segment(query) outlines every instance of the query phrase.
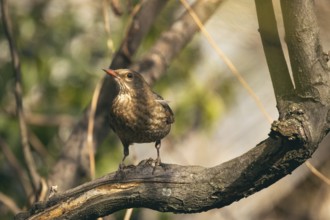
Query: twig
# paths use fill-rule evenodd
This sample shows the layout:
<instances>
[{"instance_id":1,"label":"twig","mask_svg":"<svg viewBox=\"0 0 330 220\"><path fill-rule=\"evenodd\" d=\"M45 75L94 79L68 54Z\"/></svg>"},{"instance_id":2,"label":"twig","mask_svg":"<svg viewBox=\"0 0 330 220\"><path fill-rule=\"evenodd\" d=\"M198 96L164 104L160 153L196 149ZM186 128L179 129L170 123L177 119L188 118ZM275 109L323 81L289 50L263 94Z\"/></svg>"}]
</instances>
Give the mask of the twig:
<instances>
[{"instance_id":1,"label":"twig","mask_svg":"<svg viewBox=\"0 0 330 220\"><path fill-rule=\"evenodd\" d=\"M102 10L104 22L104 28L106 33L108 37L107 42L107 46L109 50L110 54L111 57L114 51L114 45L113 41L111 37L111 29L109 15L109 7L110 5L109 0L103 0L102 2L102 6L103 12Z\"/></svg>"},{"instance_id":2,"label":"twig","mask_svg":"<svg viewBox=\"0 0 330 220\"><path fill-rule=\"evenodd\" d=\"M186 0L180 0L180 1L184 6L198 26L208 42L218 55L224 62L230 70L233 75L235 76L242 86L246 89L249 94L253 99L255 102L257 106L269 122L271 123L273 120L258 97L253 90L244 79L235 66L231 61L220 48L212 37L206 29L198 16L190 6Z\"/></svg>"},{"instance_id":3,"label":"twig","mask_svg":"<svg viewBox=\"0 0 330 220\"><path fill-rule=\"evenodd\" d=\"M21 74L20 61L17 49L12 36L12 29L11 22L10 18L8 14L8 6L6 0L1 0L2 19L4 27L4 31L8 41L13 65L15 82L15 94L17 113L18 116L21 135L21 142L23 150L25 160L30 178L35 194L39 190L40 186L40 177L37 172L33 157L30 148L28 138L28 131L24 117L24 114L22 100L22 93Z\"/></svg>"},{"instance_id":4,"label":"twig","mask_svg":"<svg viewBox=\"0 0 330 220\"><path fill-rule=\"evenodd\" d=\"M330 185L330 179L324 175L319 171L308 161L305 162L306 165L313 174L323 181L328 185Z\"/></svg>"},{"instance_id":5,"label":"twig","mask_svg":"<svg viewBox=\"0 0 330 220\"><path fill-rule=\"evenodd\" d=\"M97 106L97 102L99 98L100 91L103 83L103 80L100 80L97 84L95 90L94 89L91 105L90 112L88 120L87 139L87 147L89 152L90 170L91 179L94 179L95 177L95 162L94 153L93 136L94 130L95 114Z\"/></svg>"},{"instance_id":6,"label":"twig","mask_svg":"<svg viewBox=\"0 0 330 220\"><path fill-rule=\"evenodd\" d=\"M13 170L13 172L17 175L15 175L18 179L18 180L24 190L25 194L25 195L28 199L29 195L31 195L32 191L30 182L26 181L28 180L28 176L26 174L18 161L12 152L10 148L6 142L0 137L0 146L3 154L9 165Z\"/></svg>"},{"instance_id":7,"label":"twig","mask_svg":"<svg viewBox=\"0 0 330 220\"><path fill-rule=\"evenodd\" d=\"M49 154L45 146L41 141L37 135L31 131L29 131L29 139L31 147L35 150L34 151L38 153L38 154L45 163L46 159L48 162L48 164L52 164L51 163L53 159Z\"/></svg>"},{"instance_id":8,"label":"twig","mask_svg":"<svg viewBox=\"0 0 330 220\"><path fill-rule=\"evenodd\" d=\"M3 203L12 213L16 214L20 212L21 212L21 210L12 199L1 192L0 193L0 203Z\"/></svg>"},{"instance_id":9,"label":"twig","mask_svg":"<svg viewBox=\"0 0 330 220\"><path fill-rule=\"evenodd\" d=\"M130 220L133 212L133 208L129 208L131 209L127 209L125 213L124 220Z\"/></svg>"}]
</instances>

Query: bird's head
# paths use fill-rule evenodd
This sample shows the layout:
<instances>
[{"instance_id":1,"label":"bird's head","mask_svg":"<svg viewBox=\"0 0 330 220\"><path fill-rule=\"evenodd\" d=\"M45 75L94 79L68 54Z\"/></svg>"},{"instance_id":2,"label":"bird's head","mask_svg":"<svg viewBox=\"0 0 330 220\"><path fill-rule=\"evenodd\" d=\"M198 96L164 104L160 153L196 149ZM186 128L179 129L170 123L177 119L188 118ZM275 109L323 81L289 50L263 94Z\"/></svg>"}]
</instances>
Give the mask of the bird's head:
<instances>
[{"instance_id":1,"label":"bird's head","mask_svg":"<svg viewBox=\"0 0 330 220\"><path fill-rule=\"evenodd\" d=\"M134 71L127 69L119 69L115 70L109 69L103 69L106 73L112 77L117 83L119 87L120 92L125 93L130 93L134 92L135 93L138 91L145 89L148 85L140 74Z\"/></svg>"}]
</instances>

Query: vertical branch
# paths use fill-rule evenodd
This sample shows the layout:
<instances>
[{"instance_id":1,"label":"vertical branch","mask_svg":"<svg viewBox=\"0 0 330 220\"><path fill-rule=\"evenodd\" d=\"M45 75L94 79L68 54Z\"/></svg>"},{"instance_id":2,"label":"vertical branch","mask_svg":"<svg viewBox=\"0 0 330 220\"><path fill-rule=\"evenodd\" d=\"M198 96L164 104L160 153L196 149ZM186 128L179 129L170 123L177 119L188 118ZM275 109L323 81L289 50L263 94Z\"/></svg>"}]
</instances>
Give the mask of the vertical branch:
<instances>
[{"instance_id":1,"label":"vertical branch","mask_svg":"<svg viewBox=\"0 0 330 220\"><path fill-rule=\"evenodd\" d=\"M21 74L20 61L17 49L14 41L12 35L12 29L11 22L10 18L8 14L8 6L6 0L1 0L1 5L2 19L4 27L4 31L8 41L10 49L11 57L13 65L15 82L15 88L14 90L16 102L16 108L19 121L19 125L21 134L21 140L22 148L25 160L30 178L35 194L39 190L40 186L40 177L37 172L32 153L29 145L28 136L28 132L26 123L24 118L24 114L22 100L22 93Z\"/></svg>"},{"instance_id":2,"label":"vertical branch","mask_svg":"<svg viewBox=\"0 0 330 220\"><path fill-rule=\"evenodd\" d=\"M276 99L278 105L282 98L287 95L293 94L294 90L293 84L291 80L287 64L285 60L284 53L281 44L276 22L274 10L272 0L255 0L257 14L259 26L259 30L263 46L264 51L268 66L273 86Z\"/></svg>"},{"instance_id":3,"label":"vertical branch","mask_svg":"<svg viewBox=\"0 0 330 220\"><path fill-rule=\"evenodd\" d=\"M328 72L329 72L320 43L319 34L319 30L315 13L315 6L313 0L306 0L302 1L298 0L281 0L281 5L287 42L290 58L294 80L296 86L297 92L301 97L327 101L329 90L329 86L323 83L330 80Z\"/></svg>"},{"instance_id":4,"label":"vertical branch","mask_svg":"<svg viewBox=\"0 0 330 220\"><path fill-rule=\"evenodd\" d=\"M94 130L93 132L95 121L95 114L97 105L97 101L99 97L101 86L103 82L103 80L100 80L97 84L94 90L92 98L89 116L88 120L87 137L87 146L89 154L90 172L91 178L92 180L95 179L95 166L94 149L94 145L93 136Z\"/></svg>"}]
</instances>

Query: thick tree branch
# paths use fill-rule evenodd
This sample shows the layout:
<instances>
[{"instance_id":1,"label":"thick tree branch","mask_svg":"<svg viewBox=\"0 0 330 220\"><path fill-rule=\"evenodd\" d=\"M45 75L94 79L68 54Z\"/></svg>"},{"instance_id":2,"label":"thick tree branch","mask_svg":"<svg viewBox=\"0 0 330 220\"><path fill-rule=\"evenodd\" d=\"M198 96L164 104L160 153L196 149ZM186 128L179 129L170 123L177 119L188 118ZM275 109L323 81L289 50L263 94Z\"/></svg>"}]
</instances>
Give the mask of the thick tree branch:
<instances>
[{"instance_id":1,"label":"thick tree branch","mask_svg":"<svg viewBox=\"0 0 330 220\"><path fill-rule=\"evenodd\" d=\"M289 71L285 59L283 50L281 44L276 22L274 10L272 0L255 0L257 14L259 26L259 30L262 41L263 47L271 78L274 90L276 100L278 105L285 95L286 96L294 94L294 88L291 80Z\"/></svg>"},{"instance_id":2,"label":"thick tree branch","mask_svg":"<svg viewBox=\"0 0 330 220\"><path fill-rule=\"evenodd\" d=\"M319 35L319 27L317 24L314 1L310 0L301 1L297 0L281 0L281 6L282 10L286 36L286 40L288 47L292 69L295 84L297 92L302 98L309 98L321 100L325 103L329 103L330 99L324 99L327 97L330 90L329 85L324 83L330 80L328 72L328 68L320 42Z\"/></svg>"},{"instance_id":3,"label":"thick tree branch","mask_svg":"<svg viewBox=\"0 0 330 220\"><path fill-rule=\"evenodd\" d=\"M137 166L130 166L119 172L110 174L94 181L87 183L61 194L56 195L46 202L36 204L30 213L23 213L16 219L41 219L45 216L52 218L58 217L72 219L92 219L98 216L104 216L119 210L132 207L145 207L164 212L187 213L192 213L205 211L215 208L220 208L260 190L266 187L291 172L315 151L317 145L310 146L301 142L304 137L297 135L296 139L289 140L288 136L277 136L274 131L274 135L262 142L256 147L243 155L220 165L210 168L195 166L184 166L165 164L154 169L152 160L143 161ZM296 127L297 131L303 127Z\"/></svg>"},{"instance_id":4,"label":"thick tree branch","mask_svg":"<svg viewBox=\"0 0 330 220\"><path fill-rule=\"evenodd\" d=\"M299 107L309 111L308 116L309 118L308 123L313 125L318 124L311 133L311 141L317 141L325 135L324 131L325 127L328 127L330 122L329 117L325 118L316 116L326 114L330 115L329 111L330 95L330 78L329 69L320 43L319 34L319 30L316 18L314 0L308 0L302 1L294 0L282 0L281 3L287 43L288 47L297 97L292 97L292 101L294 102L300 99L305 100L305 105ZM280 110L280 120L285 116ZM285 107L285 104L279 107ZM318 106L311 106L317 104Z\"/></svg>"}]
</instances>

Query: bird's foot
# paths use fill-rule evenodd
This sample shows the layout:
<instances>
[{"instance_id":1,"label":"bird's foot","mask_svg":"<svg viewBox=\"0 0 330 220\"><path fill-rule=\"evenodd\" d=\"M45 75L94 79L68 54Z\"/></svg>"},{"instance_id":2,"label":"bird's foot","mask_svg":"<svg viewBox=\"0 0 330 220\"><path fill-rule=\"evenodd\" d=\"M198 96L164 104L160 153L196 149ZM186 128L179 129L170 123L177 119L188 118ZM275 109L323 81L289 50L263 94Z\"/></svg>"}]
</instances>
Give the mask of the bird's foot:
<instances>
[{"instance_id":1,"label":"bird's foot","mask_svg":"<svg viewBox=\"0 0 330 220\"><path fill-rule=\"evenodd\" d=\"M119 176L123 177L124 173L124 170L126 166L125 165L122 161L119 165L115 175L118 176Z\"/></svg>"},{"instance_id":2,"label":"bird's foot","mask_svg":"<svg viewBox=\"0 0 330 220\"><path fill-rule=\"evenodd\" d=\"M161 161L160 157L157 157L154 161L154 165L152 174L154 174L155 171L157 167L162 166L160 167L164 167L161 165L163 165Z\"/></svg>"},{"instance_id":3,"label":"bird's foot","mask_svg":"<svg viewBox=\"0 0 330 220\"><path fill-rule=\"evenodd\" d=\"M119 165L118 170L119 172L119 170L123 170L125 167L124 161L123 163L122 161Z\"/></svg>"},{"instance_id":4,"label":"bird's foot","mask_svg":"<svg viewBox=\"0 0 330 220\"><path fill-rule=\"evenodd\" d=\"M155 168L157 166L161 166L162 162L161 164L161 160L160 157L157 157L155 161Z\"/></svg>"}]
</instances>

